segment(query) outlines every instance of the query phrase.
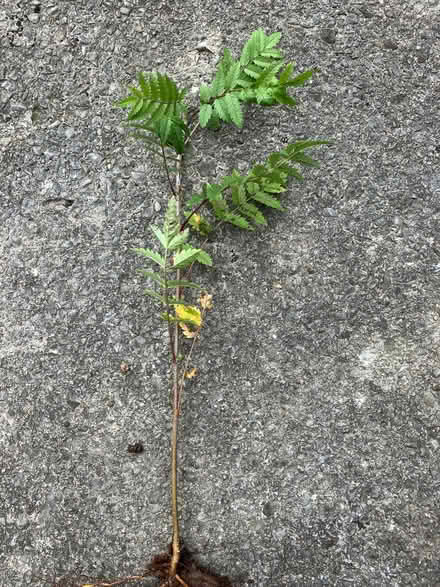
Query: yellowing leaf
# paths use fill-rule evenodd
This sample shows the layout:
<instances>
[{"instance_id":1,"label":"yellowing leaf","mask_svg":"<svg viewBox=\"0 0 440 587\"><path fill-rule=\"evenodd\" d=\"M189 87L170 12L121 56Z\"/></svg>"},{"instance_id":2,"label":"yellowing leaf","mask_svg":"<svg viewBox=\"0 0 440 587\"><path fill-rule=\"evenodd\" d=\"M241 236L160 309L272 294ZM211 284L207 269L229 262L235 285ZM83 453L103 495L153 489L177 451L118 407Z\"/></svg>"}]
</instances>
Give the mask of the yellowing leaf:
<instances>
[{"instance_id":1,"label":"yellowing leaf","mask_svg":"<svg viewBox=\"0 0 440 587\"><path fill-rule=\"evenodd\" d=\"M185 377L189 379L196 377L197 373L197 368L192 368L190 371L186 372L185 373Z\"/></svg>"},{"instance_id":2,"label":"yellowing leaf","mask_svg":"<svg viewBox=\"0 0 440 587\"><path fill-rule=\"evenodd\" d=\"M197 231L204 235L208 235L213 229L209 222L204 219L200 214L195 213L191 216L189 220L189 224Z\"/></svg>"},{"instance_id":3,"label":"yellowing leaf","mask_svg":"<svg viewBox=\"0 0 440 587\"><path fill-rule=\"evenodd\" d=\"M201 313L199 309L193 306L188 306L181 304L177 304L175 308L176 317L181 320L190 321L200 328L201 325Z\"/></svg>"},{"instance_id":4,"label":"yellowing leaf","mask_svg":"<svg viewBox=\"0 0 440 587\"><path fill-rule=\"evenodd\" d=\"M212 309L213 305L212 301L213 297L212 295L205 293L200 295L200 303L201 307L205 310L209 310Z\"/></svg>"},{"instance_id":5,"label":"yellowing leaf","mask_svg":"<svg viewBox=\"0 0 440 587\"><path fill-rule=\"evenodd\" d=\"M193 331L189 328L187 324L182 322L178 324L182 330L185 337L188 338L195 338L198 332L199 331Z\"/></svg>"}]
</instances>

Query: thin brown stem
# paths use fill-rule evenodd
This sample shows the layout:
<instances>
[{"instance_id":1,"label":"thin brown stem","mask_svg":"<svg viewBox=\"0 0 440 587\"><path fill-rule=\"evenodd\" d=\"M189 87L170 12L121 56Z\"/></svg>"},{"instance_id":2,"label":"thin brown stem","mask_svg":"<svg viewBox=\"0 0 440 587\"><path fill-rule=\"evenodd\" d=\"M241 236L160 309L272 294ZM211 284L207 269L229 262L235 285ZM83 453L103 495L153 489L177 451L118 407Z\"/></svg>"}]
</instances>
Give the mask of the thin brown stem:
<instances>
[{"instance_id":1,"label":"thin brown stem","mask_svg":"<svg viewBox=\"0 0 440 587\"><path fill-rule=\"evenodd\" d=\"M171 442L171 507L173 532L172 537L172 553L169 574L173 578L176 574L178 565L180 558L180 533L178 503L178 482L177 473L178 457L177 453L178 445L179 404L178 369L178 362L174 360L173 367L173 408Z\"/></svg>"},{"instance_id":2,"label":"thin brown stem","mask_svg":"<svg viewBox=\"0 0 440 587\"><path fill-rule=\"evenodd\" d=\"M169 573L169 577L175 577L180 558L180 531L178 501L178 432L180 409L179 366L179 326L176 321L174 332L173 365L173 389L172 412L171 451L171 503L172 525L173 530L172 537L172 550ZM177 210L177 218L180 225L181 219L181 170L183 162L183 155L179 155L179 160L177 168L175 189L172 190L176 198ZM176 300L180 299L181 293L179 285L176 289ZM176 275L176 279L181 280L181 271L177 268Z\"/></svg>"},{"instance_id":3,"label":"thin brown stem","mask_svg":"<svg viewBox=\"0 0 440 587\"><path fill-rule=\"evenodd\" d=\"M187 224L193 215L197 213L208 201L208 199L204 199L189 215L180 226L180 231L182 232L185 228Z\"/></svg>"},{"instance_id":4,"label":"thin brown stem","mask_svg":"<svg viewBox=\"0 0 440 587\"><path fill-rule=\"evenodd\" d=\"M161 145L162 155L166 172L168 183L173 194L176 199L178 199L177 195L171 180L168 167L167 160L165 152L164 147L165 146ZM180 157L179 155L178 162L178 166L180 162Z\"/></svg>"}]
</instances>

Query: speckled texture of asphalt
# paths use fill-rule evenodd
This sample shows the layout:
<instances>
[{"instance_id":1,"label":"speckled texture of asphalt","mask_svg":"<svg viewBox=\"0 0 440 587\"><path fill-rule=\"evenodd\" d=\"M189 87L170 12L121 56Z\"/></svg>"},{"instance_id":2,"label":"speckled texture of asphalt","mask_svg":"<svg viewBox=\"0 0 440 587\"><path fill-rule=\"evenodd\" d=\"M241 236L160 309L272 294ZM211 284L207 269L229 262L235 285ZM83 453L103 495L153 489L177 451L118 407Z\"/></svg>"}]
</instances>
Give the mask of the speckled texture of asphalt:
<instances>
[{"instance_id":1,"label":"speckled texture of asphalt","mask_svg":"<svg viewBox=\"0 0 440 587\"><path fill-rule=\"evenodd\" d=\"M269 226L253 235L225 228L209 248L216 267L197 276L214 296L215 306L194 361L200 376L186 388L182 427L183 534L187 545L215 570L230 576L236 586L440 586L440 299L440 5L438 1L265 0L237 1L0 0L0 586L48 585L64 576L118 577L142 570L152 554L165 550L169 540L168 475L169 403L166 333L136 271L139 262L130 249L150 243L149 224L161 222L167 196L164 170L122 128L123 113L112 106L141 71L163 71L194 93L202 82L209 82L224 46L236 55L255 28L282 32L281 48L298 69L321 68L310 84L299 92L296 110L248 108L245 128L196 133L185 185L188 191L260 159L297 137L332 138L336 144L313 152L322 164L285 195L286 213L269 213ZM127 445L142 441L145 452L129 455ZM195 49L203 40L211 51Z\"/></svg>"}]
</instances>

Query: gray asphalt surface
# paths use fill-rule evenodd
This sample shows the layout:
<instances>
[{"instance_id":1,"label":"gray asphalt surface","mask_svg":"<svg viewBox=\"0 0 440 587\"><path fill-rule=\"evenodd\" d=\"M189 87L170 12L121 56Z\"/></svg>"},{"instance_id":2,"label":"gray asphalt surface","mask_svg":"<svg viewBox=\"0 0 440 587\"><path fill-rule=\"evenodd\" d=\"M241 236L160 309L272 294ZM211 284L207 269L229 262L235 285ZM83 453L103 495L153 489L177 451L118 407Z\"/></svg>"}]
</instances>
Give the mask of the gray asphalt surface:
<instances>
[{"instance_id":1,"label":"gray asphalt surface","mask_svg":"<svg viewBox=\"0 0 440 587\"><path fill-rule=\"evenodd\" d=\"M314 152L322 164L286 195L286 214L269 213L269 227L252 235L226 228L210 246L216 268L199 274L216 303L194 362L200 376L186 389L181 457L184 503L182 518L184 541L208 565L232 578L234 585L260 587L340 585L439 586L440 306L440 134L439 130L440 4L436 1L241 1L34 1L0 0L0 586L48 585L62 577L119 577L142 570L153 554L166 549L170 537L168 499L168 363L166 333L135 269L141 264L130 248L151 243L149 224L161 222L167 196L164 170L122 128L123 113L113 107L140 70L165 72L192 91L211 79L224 46L236 55L255 28L282 32L281 49L300 71L317 66L321 71L298 95L296 110L249 108L242 132L227 126L218 133L197 133L185 183L188 191L249 165L298 137L333 138L337 144ZM130 456L127 445L140 440L144 453ZM211 50L195 49L203 41ZM121 374L124 361L131 369Z\"/></svg>"}]
</instances>

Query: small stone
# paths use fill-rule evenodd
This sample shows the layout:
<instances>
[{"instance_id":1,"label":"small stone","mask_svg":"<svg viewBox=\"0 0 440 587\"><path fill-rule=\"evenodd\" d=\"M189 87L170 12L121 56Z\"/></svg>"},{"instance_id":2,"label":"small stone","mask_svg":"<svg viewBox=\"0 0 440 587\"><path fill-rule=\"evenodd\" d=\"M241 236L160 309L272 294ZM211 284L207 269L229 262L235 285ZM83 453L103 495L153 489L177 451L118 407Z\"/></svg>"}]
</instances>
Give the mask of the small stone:
<instances>
[{"instance_id":1,"label":"small stone","mask_svg":"<svg viewBox=\"0 0 440 587\"><path fill-rule=\"evenodd\" d=\"M365 18L372 18L374 15L374 13L369 11L367 7L363 6L361 6L360 9L361 12Z\"/></svg>"},{"instance_id":2,"label":"small stone","mask_svg":"<svg viewBox=\"0 0 440 587\"><path fill-rule=\"evenodd\" d=\"M389 49L394 50L398 48L398 44L393 40L389 39L385 39L387 40L384 40L383 45L385 49Z\"/></svg>"},{"instance_id":3,"label":"small stone","mask_svg":"<svg viewBox=\"0 0 440 587\"><path fill-rule=\"evenodd\" d=\"M103 158L102 157L99 153L94 152L90 152L87 156L87 158L97 164L99 164L101 163Z\"/></svg>"},{"instance_id":4,"label":"small stone","mask_svg":"<svg viewBox=\"0 0 440 587\"><path fill-rule=\"evenodd\" d=\"M433 408L437 406L437 402L435 396L429 391L425 391L423 395L423 399L425 404L428 408Z\"/></svg>"},{"instance_id":5,"label":"small stone","mask_svg":"<svg viewBox=\"0 0 440 587\"><path fill-rule=\"evenodd\" d=\"M126 374L130 371L130 366L125 362L121 362L120 367L120 372L125 375Z\"/></svg>"},{"instance_id":6,"label":"small stone","mask_svg":"<svg viewBox=\"0 0 440 587\"><path fill-rule=\"evenodd\" d=\"M272 517L274 512L273 513L273 508L271 504L268 502L266 502L263 507L263 514L267 517Z\"/></svg>"},{"instance_id":7,"label":"small stone","mask_svg":"<svg viewBox=\"0 0 440 587\"><path fill-rule=\"evenodd\" d=\"M131 7L127 6L122 6L120 9L121 14L128 15L131 13Z\"/></svg>"},{"instance_id":8,"label":"small stone","mask_svg":"<svg viewBox=\"0 0 440 587\"><path fill-rule=\"evenodd\" d=\"M89 177L85 177L79 184L80 189L82 189L86 187L92 183L92 179Z\"/></svg>"},{"instance_id":9,"label":"small stone","mask_svg":"<svg viewBox=\"0 0 440 587\"><path fill-rule=\"evenodd\" d=\"M333 29L328 28L324 28L321 32L321 39L325 42L329 44L334 44L336 41L336 31Z\"/></svg>"},{"instance_id":10,"label":"small stone","mask_svg":"<svg viewBox=\"0 0 440 587\"><path fill-rule=\"evenodd\" d=\"M28 19L30 22L35 24L39 22L39 14L37 13L32 13L28 15Z\"/></svg>"}]
</instances>

